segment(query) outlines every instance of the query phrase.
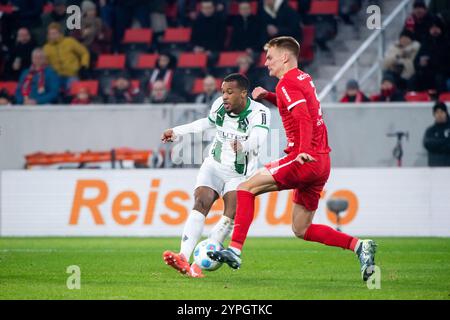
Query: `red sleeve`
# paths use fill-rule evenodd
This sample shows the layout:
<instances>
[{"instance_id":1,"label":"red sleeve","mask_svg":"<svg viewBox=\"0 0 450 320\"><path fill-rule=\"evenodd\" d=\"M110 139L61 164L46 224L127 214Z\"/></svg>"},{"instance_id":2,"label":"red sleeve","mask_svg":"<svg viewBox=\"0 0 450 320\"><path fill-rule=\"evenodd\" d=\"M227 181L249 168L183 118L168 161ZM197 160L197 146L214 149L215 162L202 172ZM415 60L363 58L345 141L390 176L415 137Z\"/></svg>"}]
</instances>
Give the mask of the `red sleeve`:
<instances>
[{"instance_id":1,"label":"red sleeve","mask_svg":"<svg viewBox=\"0 0 450 320\"><path fill-rule=\"evenodd\" d=\"M280 97L287 108L291 113L294 118L297 122L299 127L299 141L297 149L299 153L305 152L309 152L311 147L312 136L313 128L312 120L308 111L305 97L302 91L302 82L296 82L286 81L286 84L281 85L281 92Z\"/></svg>"},{"instance_id":2,"label":"red sleeve","mask_svg":"<svg viewBox=\"0 0 450 320\"><path fill-rule=\"evenodd\" d=\"M280 86L279 95L278 95L282 102L285 107L290 111L296 106L302 103L306 103L306 100L301 90L301 86L300 82L296 83L292 83L285 80Z\"/></svg>"},{"instance_id":3,"label":"red sleeve","mask_svg":"<svg viewBox=\"0 0 450 320\"><path fill-rule=\"evenodd\" d=\"M277 99L276 94L272 92L268 92L268 93L264 99L268 101L276 106L277 104Z\"/></svg>"}]
</instances>

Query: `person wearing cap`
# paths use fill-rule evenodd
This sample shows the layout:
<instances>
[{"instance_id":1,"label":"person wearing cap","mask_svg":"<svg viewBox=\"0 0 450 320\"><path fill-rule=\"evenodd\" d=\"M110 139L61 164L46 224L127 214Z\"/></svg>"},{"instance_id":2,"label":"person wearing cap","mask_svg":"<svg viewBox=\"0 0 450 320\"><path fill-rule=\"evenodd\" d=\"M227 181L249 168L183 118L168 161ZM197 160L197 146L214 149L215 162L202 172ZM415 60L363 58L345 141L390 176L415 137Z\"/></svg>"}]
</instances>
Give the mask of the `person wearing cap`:
<instances>
[{"instance_id":1,"label":"person wearing cap","mask_svg":"<svg viewBox=\"0 0 450 320\"><path fill-rule=\"evenodd\" d=\"M341 99L340 102L343 103L353 103L369 102L370 100L364 93L360 91L358 82L352 79L347 82L345 94Z\"/></svg>"},{"instance_id":2,"label":"person wearing cap","mask_svg":"<svg viewBox=\"0 0 450 320\"><path fill-rule=\"evenodd\" d=\"M414 60L421 47L419 42L413 40L414 34L410 31L405 29L400 33L399 40L390 46L387 52L383 63L385 72L386 70L394 74L398 79L398 83L405 83L400 87L406 88L406 82L415 74Z\"/></svg>"},{"instance_id":3,"label":"person wearing cap","mask_svg":"<svg viewBox=\"0 0 450 320\"><path fill-rule=\"evenodd\" d=\"M446 81L450 76L450 60L448 57L450 50L450 44L446 32L445 25L439 17L434 17L428 31L428 35L425 41L423 42L414 62L416 72L410 83L409 89L415 91L436 90L438 93L446 91Z\"/></svg>"},{"instance_id":4,"label":"person wearing cap","mask_svg":"<svg viewBox=\"0 0 450 320\"><path fill-rule=\"evenodd\" d=\"M445 167L450 166L450 125L449 116L446 104L438 101L433 108L433 115L435 119L435 123L426 130L423 141L423 145L428 152L428 165L432 167Z\"/></svg>"},{"instance_id":5,"label":"person wearing cap","mask_svg":"<svg viewBox=\"0 0 450 320\"><path fill-rule=\"evenodd\" d=\"M423 0L416 0L413 5L413 11L411 15L406 19L404 28L412 32L414 36L414 39L420 42L424 41L427 36L429 28L431 24L432 17L428 10L427 6Z\"/></svg>"},{"instance_id":6,"label":"person wearing cap","mask_svg":"<svg viewBox=\"0 0 450 320\"><path fill-rule=\"evenodd\" d=\"M398 89L396 84L395 79L390 73L386 73L383 77L381 85L381 90L379 94L371 97L371 100L375 102L398 102L405 101L403 93Z\"/></svg>"}]
</instances>

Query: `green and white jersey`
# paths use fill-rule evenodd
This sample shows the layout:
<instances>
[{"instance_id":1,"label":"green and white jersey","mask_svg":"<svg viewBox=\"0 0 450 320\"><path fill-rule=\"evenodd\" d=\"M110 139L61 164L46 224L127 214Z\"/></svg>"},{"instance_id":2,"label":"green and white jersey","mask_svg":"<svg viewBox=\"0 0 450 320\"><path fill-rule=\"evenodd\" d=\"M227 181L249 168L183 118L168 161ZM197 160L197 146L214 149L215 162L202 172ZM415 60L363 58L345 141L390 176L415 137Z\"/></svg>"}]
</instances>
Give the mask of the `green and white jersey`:
<instances>
[{"instance_id":1,"label":"green and white jersey","mask_svg":"<svg viewBox=\"0 0 450 320\"><path fill-rule=\"evenodd\" d=\"M212 125L213 123L217 129L212 146L209 152L209 157L226 167L231 169L240 174L248 176L252 174L258 168L258 160L260 143L250 145L248 140L252 131L258 132L255 128L270 131L270 110L262 104L247 97L247 103L245 109L239 114L227 113L224 107L222 96L214 101L209 114L208 119ZM238 152L233 151L231 144L234 140L238 140L244 147L242 151ZM267 134L264 131L264 140ZM256 136L253 133L252 137Z\"/></svg>"}]
</instances>

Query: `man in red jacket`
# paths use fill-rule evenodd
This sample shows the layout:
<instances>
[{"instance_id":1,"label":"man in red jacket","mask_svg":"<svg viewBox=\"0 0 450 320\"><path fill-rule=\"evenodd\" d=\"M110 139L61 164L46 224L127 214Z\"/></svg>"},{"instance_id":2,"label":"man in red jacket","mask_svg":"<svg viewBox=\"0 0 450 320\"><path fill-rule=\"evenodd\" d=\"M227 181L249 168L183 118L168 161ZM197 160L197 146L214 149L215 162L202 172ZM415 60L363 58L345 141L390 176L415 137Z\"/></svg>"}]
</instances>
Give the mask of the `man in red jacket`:
<instances>
[{"instance_id":1,"label":"man in red jacket","mask_svg":"<svg viewBox=\"0 0 450 320\"><path fill-rule=\"evenodd\" d=\"M323 119L320 103L311 76L297 68L300 46L294 38L281 36L270 40L265 47L267 52L265 65L268 69L270 76L276 76L279 80L275 93L271 93L260 87L254 89L252 94L254 99L265 99L277 105L287 137L286 156L268 164L257 173L238 186L237 197L237 209L235 221L235 226L230 245L228 249L208 253L211 259L226 263L234 269L239 269L241 262L240 254L254 215L254 202L256 196L268 192L290 189L294 190L293 200L294 204L292 226L294 234L298 237L308 241L313 241L354 251L360 260L362 277L365 282L374 272L376 243L371 240L362 240L337 231L326 225L313 224L312 221L319 202L321 192L330 174L330 162L327 129Z\"/></svg>"}]
</instances>

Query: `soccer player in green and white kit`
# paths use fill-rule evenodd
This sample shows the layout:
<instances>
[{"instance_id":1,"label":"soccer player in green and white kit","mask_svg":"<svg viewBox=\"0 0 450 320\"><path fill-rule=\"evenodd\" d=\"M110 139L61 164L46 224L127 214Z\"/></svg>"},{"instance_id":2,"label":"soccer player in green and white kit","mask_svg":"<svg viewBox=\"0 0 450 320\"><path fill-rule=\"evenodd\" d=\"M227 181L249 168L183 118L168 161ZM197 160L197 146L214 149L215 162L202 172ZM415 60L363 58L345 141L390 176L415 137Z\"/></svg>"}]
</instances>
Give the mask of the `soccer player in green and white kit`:
<instances>
[{"instance_id":1,"label":"soccer player in green and white kit","mask_svg":"<svg viewBox=\"0 0 450 320\"><path fill-rule=\"evenodd\" d=\"M164 251L163 258L167 264L183 274L192 277L203 277L201 269L194 263L190 266L189 261L195 247L202 235L205 219L215 200L222 196L225 204L224 213L220 220L214 227L209 237L222 243L232 231L236 207L236 187L257 170L259 149L265 143L270 125L270 112L268 108L248 97L249 81L245 76L238 74L231 74L224 78L222 85L222 96L215 100L207 117L188 124L165 130L161 138L163 142L173 141L179 136L191 133L198 133L210 128L217 128L213 144L207 157L200 168L194 192L195 202L184 227L181 243L180 252Z\"/></svg>"}]
</instances>

